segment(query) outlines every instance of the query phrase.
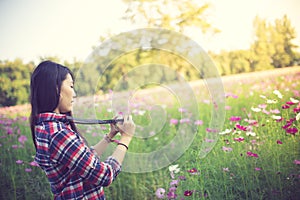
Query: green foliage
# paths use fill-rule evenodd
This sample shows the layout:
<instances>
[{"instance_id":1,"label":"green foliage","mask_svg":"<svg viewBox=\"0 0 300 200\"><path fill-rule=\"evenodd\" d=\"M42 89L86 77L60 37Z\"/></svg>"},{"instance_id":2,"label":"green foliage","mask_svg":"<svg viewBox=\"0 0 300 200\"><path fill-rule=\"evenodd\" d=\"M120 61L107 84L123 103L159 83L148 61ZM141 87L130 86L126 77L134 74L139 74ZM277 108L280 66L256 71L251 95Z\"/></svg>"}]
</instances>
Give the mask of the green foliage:
<instances>
[{"instance_id":1,"label":"green foliage","mask_svg":"<svg viewBox=\"0 0 300 200\"><path fill-rule=\"evenodd\" d=\"M25 64L23 63L21 59L16 59L13 61L0 61L0 86L1 84L0 93L0 106L9 106L19 104L23 104L27 102L28 102L29 94L30 78L32 70L34 66L32 62Z\"/></svg>"}]
</instances>

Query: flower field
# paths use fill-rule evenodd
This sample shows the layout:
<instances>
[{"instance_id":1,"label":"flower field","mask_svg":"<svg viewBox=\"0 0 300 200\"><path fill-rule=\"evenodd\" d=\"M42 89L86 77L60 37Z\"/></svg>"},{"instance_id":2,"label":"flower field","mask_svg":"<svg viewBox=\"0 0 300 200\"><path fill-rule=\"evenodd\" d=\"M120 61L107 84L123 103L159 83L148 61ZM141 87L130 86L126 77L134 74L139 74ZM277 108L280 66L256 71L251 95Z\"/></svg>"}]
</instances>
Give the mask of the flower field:
<instances>
[{"instance_id":1,"label":"flower field","mask_svg":"<svg viewBox=\"0 0 300 200\"><path fill-rule=\"evenodd\" d=\"M179 127L185 124L194 124L198 128L194 139L189 147L179 158L158 170L142 173L136 173L122 172L111 186L105 189L107 199L205 199L219 200L228 199L287 199L294 200L299 199L300 191L300 67L294 67L277 70L230 76L222 78L225 92L225 108L226 112L223 129L217 131L209 128L209 123L211 119L211 109L214 105L208 93L196 92L199 111L198 119L180 118L185 113L189 113L188 109L159 96L145 95L138 100L147 102L149 97L164 108L166 113L165 125L162 130L145 131L145 129L137 129L137 134L148 134L144 139L134 138L128 152L150 152L163 147L177 134ZM50 187L46 178L42 171L33 160L35 152L31 139L28 121L30 107L26 105L0 109L0 199L52 199ZM151 108L147 108L144 104L135 105L131 111L135 121L141 127L149 122ZM79 126L81 131L91 145L101 139L109 126L103 125L100 132L96 132L91 126ZM109 102L106 97L96 103L97 118L110 118L114 113L105 102ZM207 156L200 156L200 145L212 143L213 148L207 152ZM193 82L194 91L200 91L202 87ZM212 132L217 136L212 139L207 137L208 132ZM167 150L176 152L176 143ZM83 102L81 112L85 111Z\"/></svg>"}]
</instances>

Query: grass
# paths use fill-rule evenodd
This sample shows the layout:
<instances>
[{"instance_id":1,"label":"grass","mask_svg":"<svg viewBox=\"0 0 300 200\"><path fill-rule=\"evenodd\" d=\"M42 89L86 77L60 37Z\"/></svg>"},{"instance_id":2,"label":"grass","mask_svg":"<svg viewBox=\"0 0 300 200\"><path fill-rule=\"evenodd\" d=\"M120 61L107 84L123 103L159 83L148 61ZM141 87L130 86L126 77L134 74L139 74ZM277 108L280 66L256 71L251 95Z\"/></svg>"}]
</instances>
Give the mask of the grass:
<instances>
[{"instance_id":1,"label":"grass","mask_svg":"<svg viewBox=\"0 0 300 200\"><path fill-rule=\"evenodd\" d=\"M172 198L181 199L295 199L300 196L300 143L299 131L295 133L289 133L283 127L290 121L290 128L299 129L299 121L293 120L299 112L296 108L300 107L298 102L288 108L284 107L291 99L300 100L300 73L295 73L276 74L270 78L255 78L224 82L226 97L226 111L224 127L216 133L208 133L211 119L213 105L205 92L197 93L199 113L197 119L190 118L190 125L196 120L200 120L204 123L197 125L198 130L189 148L175 160L156 170L142 173L135 173L123 171L110 187L104 189L108 199L158 199L159 196L164 199ZM13 113L9 112L3 113L0 117L0 185L1 189L0 199L53 199L47 179L42 171L32 163L35 152L31 139L27 118L28 114L28 106L26 115L22 106L19 110L23 112L19 116L18 106ZM167 149L166 155L174 155L181 151L180 144L188 141L185 136L189 133L189 129L180 129L180 127L189 126L181 123L170 123L170 119L178 119L187 118L190 108L185 111L179 110L182 105L178 101L169 106L167 101L159 95L146 95L158 105L156 110L151 110L147 105L149 98L140 99L136 97L135 102L141 103L133 105L135 109L134 120L138 124L137 135L130 146L130 153L149 153L158 150L171 143L176 136L180 136L178 140ZM81 130L91 145L101 138L109 126L102 126L100 131L93 126L79 126ZM101 100L95 110L97 117L102 118L109 118L114 114L107 109L110 102ZM151 124L151 120L159 118L155 113L161 113L162 129L143 128ZM210 144L214 148L204 157L199 156L203 150L201 144ZM178 170L170 171L168 167L177 165ZM236 124L246 127L247 131L240 130ZM273 90L277 90L284 96L281 97ZM113 148L107 150L106 156L110 154ZM165 106L163 110L159 110L159 106ZM281 120L277 119L273 116L280 116ZM155 195L159 190L161 195ZM134 164L128 163L129 168ZM273 103L266 103L271 99ZM155 124L161 120L154 120ZM214 134L214 138L208 137ZM119 111L123 109L118 107ZM259 107L260 111L256 112ZM227 129L227 133L223 132Z\"/></svg>"}]
</instances>

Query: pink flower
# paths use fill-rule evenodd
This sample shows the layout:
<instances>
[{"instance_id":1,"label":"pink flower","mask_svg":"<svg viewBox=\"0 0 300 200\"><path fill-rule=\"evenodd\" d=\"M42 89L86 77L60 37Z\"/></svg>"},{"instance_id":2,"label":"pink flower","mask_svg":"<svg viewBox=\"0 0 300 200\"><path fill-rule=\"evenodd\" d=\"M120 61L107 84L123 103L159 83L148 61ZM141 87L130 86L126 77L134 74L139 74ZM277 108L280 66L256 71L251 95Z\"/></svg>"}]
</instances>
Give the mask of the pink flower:
<instances>
[{"instance_id":1,"label":"pink flower","mask_svg":"<svg viewBox=\"0 0 300 200\"><path fill-rule=\"evenodd\" d=\"M233 122L240 121L241 119L241 117L239 116L231 116L229 120Z\"/></svg>"},{"instance_id":2,"label":"pink flower","mask_svg":"<svg viewBox=\"0 0 300 200\"><path fill-rule=\"evenodd\" d=\"M279 114L281 112L277 109L272 110L271 108L270 112L273 114Z\"/></svg>"},{"instance_id":3,"label":"pink flower","mask_svg":"<svg viewBox=\"0 0 300 200\"><path fill-rule=\"evenodd\" d=\"M277 139L277 144L283 144L282 141L278 140Z\"/></svg>"},{"instance_id":4,"label":"pink flower","mask_svg":"<svg viewBox=\"0 0 300 200\"><path fill-rule=\"evenodd\" d=\"M19 142L24 145L24 143L28 140L26 136L25 135L21 135L18 139Z\"/></svg>"},{"instance_id":5,"label":"pink flower","mask_svg":"<svg viewBox=\"0 0 300 200\"><path fill-rule=\"evenodd\" d=\"M299 165L300 165L300 160L294 160L294 164Z\"/></svg>"},{"instance_id":6,"label":"pink flower","mask_svg":"<svg viewBox=\"0 0 300 200\"><path fill-rule=\"evenodd\" d=\"M173 185L177 186L179 182L178 180L173 180L170 182L170 186L174 186Z\"/></svg>"},{"instance_id":7,"label":"pink flower","mask_svg":"<svg viewBox=\"0 0 300 200\"><path fill-rule=\"evenodd\" d=\"M247 127L237 124L236 123L236 128L237 128L243 131L247 131Z\"/></svg>"},{"instance_id":8,"label":"pink flower","mask_svg":"<svg viewBox=\"0 0 300 200\"><path fill-rule=\"evenodd\" d=\"M171 125L177 125L178 124L178 120L176 119L171 119L170 122Z\"/></svg>"},{"instance_id":9,"label":"pink flower","mask_svg":"<svg viewBox=\"0 0 300 200\"><path fill-rule=\"evenodd\" d=\"M260 171L262 169L258 167L255 168L256 171Z\"/></svg>"},{"instance_id":10,"label":"pink flower","mask_svg":"<svg viewBox=\"0 0 300 200\"><path fill-rule=\"evenodd\" d=\"M27 173L32 172L32 169L30 168L25 168L25 172L29 172Z\"/></svg>"},{"instance_id":11,"label":"pink flower","mask_svg":"<svg viewBox=\"0 0 300 200\"><path fill-rule=\"evenodd\" d=\"M180 120L180 121L181 124L185 123L189 123L190 121L190 119L188 118L184 118Z\"/></svg>"},{"instance_id":12,"label":"pink flower","mask_svg":"<svg viewBox=\"0 0 300 200\"><path fill-rule=\"evenodd\" d=\"M210 143L212 143L216 140L210 139L209 139L205 138L205 142Z\"/></svg>"},{"instance_id":13,"label":"pink flower","mask_svg":"<svg viewBox=\"0 0 300 200\"><path fill-rule=\"evenodd\" d=\"M197 125L203 125L203 121L201 120L196 120L194 124Z\"/></svg>"},{"instance_id":14,"label":"pink flower","mask_svg":"<svg viewBox=\"0 0 300 200\"><path fill-rule=\"evenodd\" d=\"M265 109L267 106L267 104L259 104L258 107L262 109Z\"/></svg>"},{"instance_id":15,"label":"pink flower","mask_svg":"<svg viewBox=\"0 0 300 200\"><path fill-rule=\"evenodd\" d=\"M182 113L188 111L184 108L179 108L178 111Z\"/></svg>"},{"instance_id":16,"label":"pink flower","mask_svg":"<svg viewBox=\"0 0 300 200\"><path fill-rule=\"evenodd\" d=\"M242 137L238 137L240 138L234 138L234 142L235 141L241 142L244 141L244 138Z\"/></svg>"},{"instance_id":17,"label":"pink flower","mask_svg":"<svg viewBox=\"0 0 300 200\"><path fill-rule=\"evenodd\" d=\"M248 151L247 154L249 157L258 157L258 154L256 154L250 151Z\"/></svg>"},{"instance_id":18,"label":"pink flower","mask_svg":"<svg viewBox=\"0 0 300 200\"><path fill-rule=\"evenodd\" d=\"M34 161L33 161L31 162L30 163L31 166L39 167L38 163Z\"/></svg>"},{"instance_id":19,"label":"pink flower","mask_svg":"<svg viewBox=\"0 0 300 200\"><path fill-rule=\"evenodd\" d=\"M229 152L233 150L231 147L227 147L223 146L222 149L224 151Z\"/></svg>"},{"instance_id":20,"label":"pink flower","mask_svg":"<svg viewBox=\"0 0 300 200\"><path fill-rule=\"evenodd\" d=\"M157 192L155 193L157 198L162 199L165 197L165 189L161 188L159 188L155 191Z\"/></svg>"},{"instance_id":21,"label":"pink flower","mask_svg":"<svg viewBox=\"0 0 300 200\"><path fill-rule=\"evenodd\" d=\"M225 110L231 110L231 106L225 106Z\"/></svg>"},{"instance_id":22,"label":"pink flower","mask_svg":"<svg viewBox=\"0 0 300 200\"><path fill-rule=\"evenodd\" d=\"M16 164L22 164L24 162L22 160L18 160L17 159Z\"/></svg>"}]
</instances>

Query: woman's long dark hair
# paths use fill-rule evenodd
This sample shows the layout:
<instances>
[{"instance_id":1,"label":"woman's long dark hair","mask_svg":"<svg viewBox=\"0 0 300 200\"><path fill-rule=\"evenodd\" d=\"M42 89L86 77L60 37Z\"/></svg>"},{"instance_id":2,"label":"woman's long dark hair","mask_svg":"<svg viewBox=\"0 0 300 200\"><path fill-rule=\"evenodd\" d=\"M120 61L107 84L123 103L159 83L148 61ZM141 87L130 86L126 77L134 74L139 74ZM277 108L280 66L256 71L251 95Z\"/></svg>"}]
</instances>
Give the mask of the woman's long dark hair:
<instances>
[{"instance_id":1,"label":"woman's long dark hair","mask_svg":"<svg viewBox=\"0 0 300 200\"><path fill-rule=\"evenodd\" d=\"M46 112L53 112L57 107L59 103L60 93L62 83L66 78L69 73L74 81L74 77L70 69L64 66L54 62L50 61L43 61L36 67L31 77L30 86L30 98L31 106L30 125L31 129L32 137L35 147L36 147L35 136L35 132L36 118L38 114ZM76 127L74 123L70 122L71 127L74 131L78 132ZM65 114L71 116L71 112Z\"/></svg>"}]
</instances>

